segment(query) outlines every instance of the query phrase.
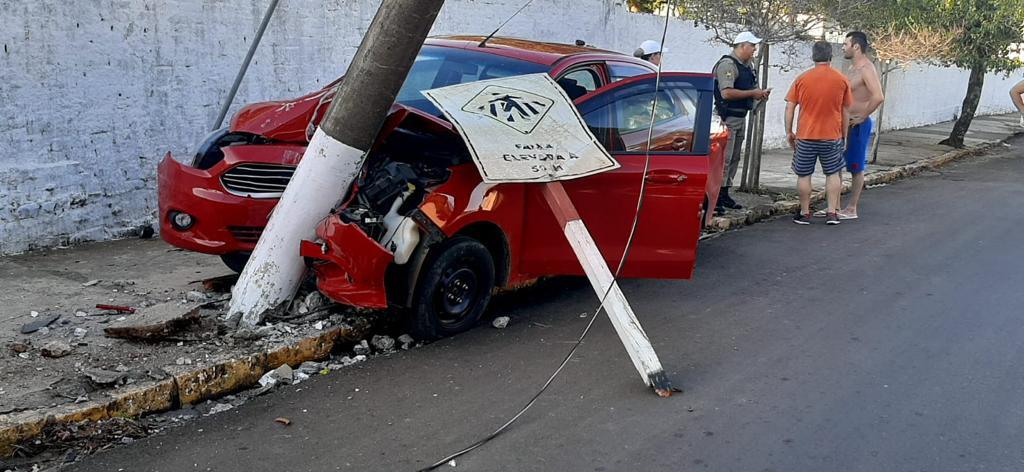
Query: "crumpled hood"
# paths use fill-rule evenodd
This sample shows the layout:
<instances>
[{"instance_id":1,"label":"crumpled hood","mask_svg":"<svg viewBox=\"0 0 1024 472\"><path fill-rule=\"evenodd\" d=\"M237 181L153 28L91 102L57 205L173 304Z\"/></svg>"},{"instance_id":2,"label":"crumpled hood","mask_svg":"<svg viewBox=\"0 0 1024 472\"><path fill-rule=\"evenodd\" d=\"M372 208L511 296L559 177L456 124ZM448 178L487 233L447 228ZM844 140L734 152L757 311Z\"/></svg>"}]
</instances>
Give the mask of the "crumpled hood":
<instances>
[{"instance_id":1,"label":"crumpled hood","mask_svg":"<svg viewBox=\"0 0 1024 472\"><path fill-rule=\"evenodd\" d=\"M307 143L307 128L315 112L318 123L329 106L336 83L332 83L323 89L313 93L292 100L260 102L248 105L242 108L232 119L229 126L231 132L244 132L263 136L275 141L299 143Z\"/></svg>"},{"instance_id":2,"label":"crumpled hood","mask_svg":"<svg viewBox=\"0 0 1024 472\"><path fill-rule=\"evenodd\" d=\"M315 120L313 124L318 125L326 113L332 101L337 81L321 90L293 100L260 102L245 106L231 120L229 130L233 132L245 132L265 137L274 141L308 144L307 133L311 120ZM402 126L442 135L457 136L457 132L448 121L417 109L396 103L392 106L377 138L377 144L398 127Z\"/></svg>"}]
</instances>

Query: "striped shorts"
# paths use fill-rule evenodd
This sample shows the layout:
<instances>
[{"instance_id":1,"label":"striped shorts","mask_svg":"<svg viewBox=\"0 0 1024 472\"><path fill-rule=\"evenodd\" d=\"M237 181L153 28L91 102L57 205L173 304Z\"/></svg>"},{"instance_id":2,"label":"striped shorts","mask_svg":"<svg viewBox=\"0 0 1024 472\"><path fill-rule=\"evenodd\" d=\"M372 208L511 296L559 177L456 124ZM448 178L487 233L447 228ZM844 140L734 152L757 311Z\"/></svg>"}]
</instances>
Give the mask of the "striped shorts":
<instances>
[{"instance_id":1,"label":"striped shorts","mask_svg":"<svg viewBox=\"0 0 1024 472\"><path fill-rule=\"evenodd\" d=\"M831 175L840 171L844 164L844 140L801 140L797 139L796 148L793 159L792 168L797 176L803 177L812 175L815 169L816 162L820 160L822 169L826 175Z\"/></svg>"}]
</instances>

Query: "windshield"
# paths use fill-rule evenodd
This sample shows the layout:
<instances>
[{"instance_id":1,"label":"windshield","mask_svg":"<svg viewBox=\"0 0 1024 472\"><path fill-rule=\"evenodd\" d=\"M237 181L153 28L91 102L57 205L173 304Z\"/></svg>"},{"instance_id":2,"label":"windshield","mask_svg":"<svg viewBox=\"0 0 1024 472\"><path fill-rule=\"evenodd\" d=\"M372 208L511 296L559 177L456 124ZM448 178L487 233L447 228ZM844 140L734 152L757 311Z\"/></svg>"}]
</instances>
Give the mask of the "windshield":
<instances>
[{"instance_id":1,"label":"windshield","mask_svg":"<svg viewBox=\"0 0 1024 472\"><path fill-rule=\"evenodd\" d=\"M442 116L441 112L420 92L426 90L457 84L548 71L548 66L475 51L433 46L424 46L415 60L407 78L397 96L396 102L413 107L437 116Z\"/></svg>"}]
</instances>

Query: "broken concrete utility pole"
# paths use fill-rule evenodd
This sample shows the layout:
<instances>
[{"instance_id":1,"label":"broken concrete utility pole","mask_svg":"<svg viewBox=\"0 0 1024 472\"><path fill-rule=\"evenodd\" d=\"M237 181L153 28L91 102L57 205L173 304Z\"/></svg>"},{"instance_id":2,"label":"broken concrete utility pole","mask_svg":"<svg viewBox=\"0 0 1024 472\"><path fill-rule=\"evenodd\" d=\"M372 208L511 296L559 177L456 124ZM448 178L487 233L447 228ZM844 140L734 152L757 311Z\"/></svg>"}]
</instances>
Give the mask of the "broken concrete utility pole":
<instances>
[{"instance_id":1,"label":"broken concrete utility pole","mask_svg":"<svg viewBox=\"0 0 1024 472\"><path fill-rule=\"evenodd\" d=\"M676 390L671 384L654 350L653 346L607 265L601 252L576 210L574 205L561 183L556 181L543 184L542 193L584 270L599 299L603 301L603 307L634 365L647 385L660 397L669 397Z\"/></svg>"},{"instance_id":2,"label":"broken concrete utility pole","mask_svg":"<svg viewBox=\"0 0 1024 472\"><path fill-rule=\"evenodd\" d=\"M242 325L251 327L260 323L269 311L286 307L298 288L305 269L299 250L301 240L315 238L315 225L337 205L354 180L388 112L445 0L384 0L363 39L344 78L337 87L335 97L273 213L234 289L229 314L230 318L241 317Z\"/></svg>"}]
</instances>

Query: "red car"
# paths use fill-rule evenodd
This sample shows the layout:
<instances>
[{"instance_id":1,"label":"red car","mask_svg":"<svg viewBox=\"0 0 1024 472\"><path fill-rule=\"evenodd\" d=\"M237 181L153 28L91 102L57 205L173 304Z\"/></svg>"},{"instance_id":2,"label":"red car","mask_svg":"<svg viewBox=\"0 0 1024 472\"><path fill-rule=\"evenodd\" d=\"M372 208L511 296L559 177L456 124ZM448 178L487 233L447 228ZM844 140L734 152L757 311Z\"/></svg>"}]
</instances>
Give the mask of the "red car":
<instances>
[{"instance_id":1,"label":"red car","mask_svg":"<svg viewBox=\"0 0 1024 472\"><path fill-rule=\"evenodd\" d=\"M709 74L664 73L661 80L648 171L642 176L655 82L652 65L628 56L587 47L495 38L480 47L481 37L430 38L423 47L352 189L339 189L347 198L317 228L318 240L303 242L302 253L316 274L319 290L335 301L363 308L411 308L410 329L421 339L441 337L469 329L479 320L494 288L515 287L542 276L582 274L582 270L535 184L484 184L456 130L419 91L459 83L547 71L567 91L595 135L621 165L620 169L563 183L612 268L618 265L636 208L642 178L647 181L647 193L634 244L622 276L637 278L689 278L694 270L697 240L722 181L722 154L728 131L712 116L713 80ZM331 98L331 86L293 101L253 104L240 111L227 129L213 133L204 143L190 165L179 163L168 154L159 166L159 197L162 238L174 246L221 256L232 269L241 270Z\"/></svg>"}]
</instances>

